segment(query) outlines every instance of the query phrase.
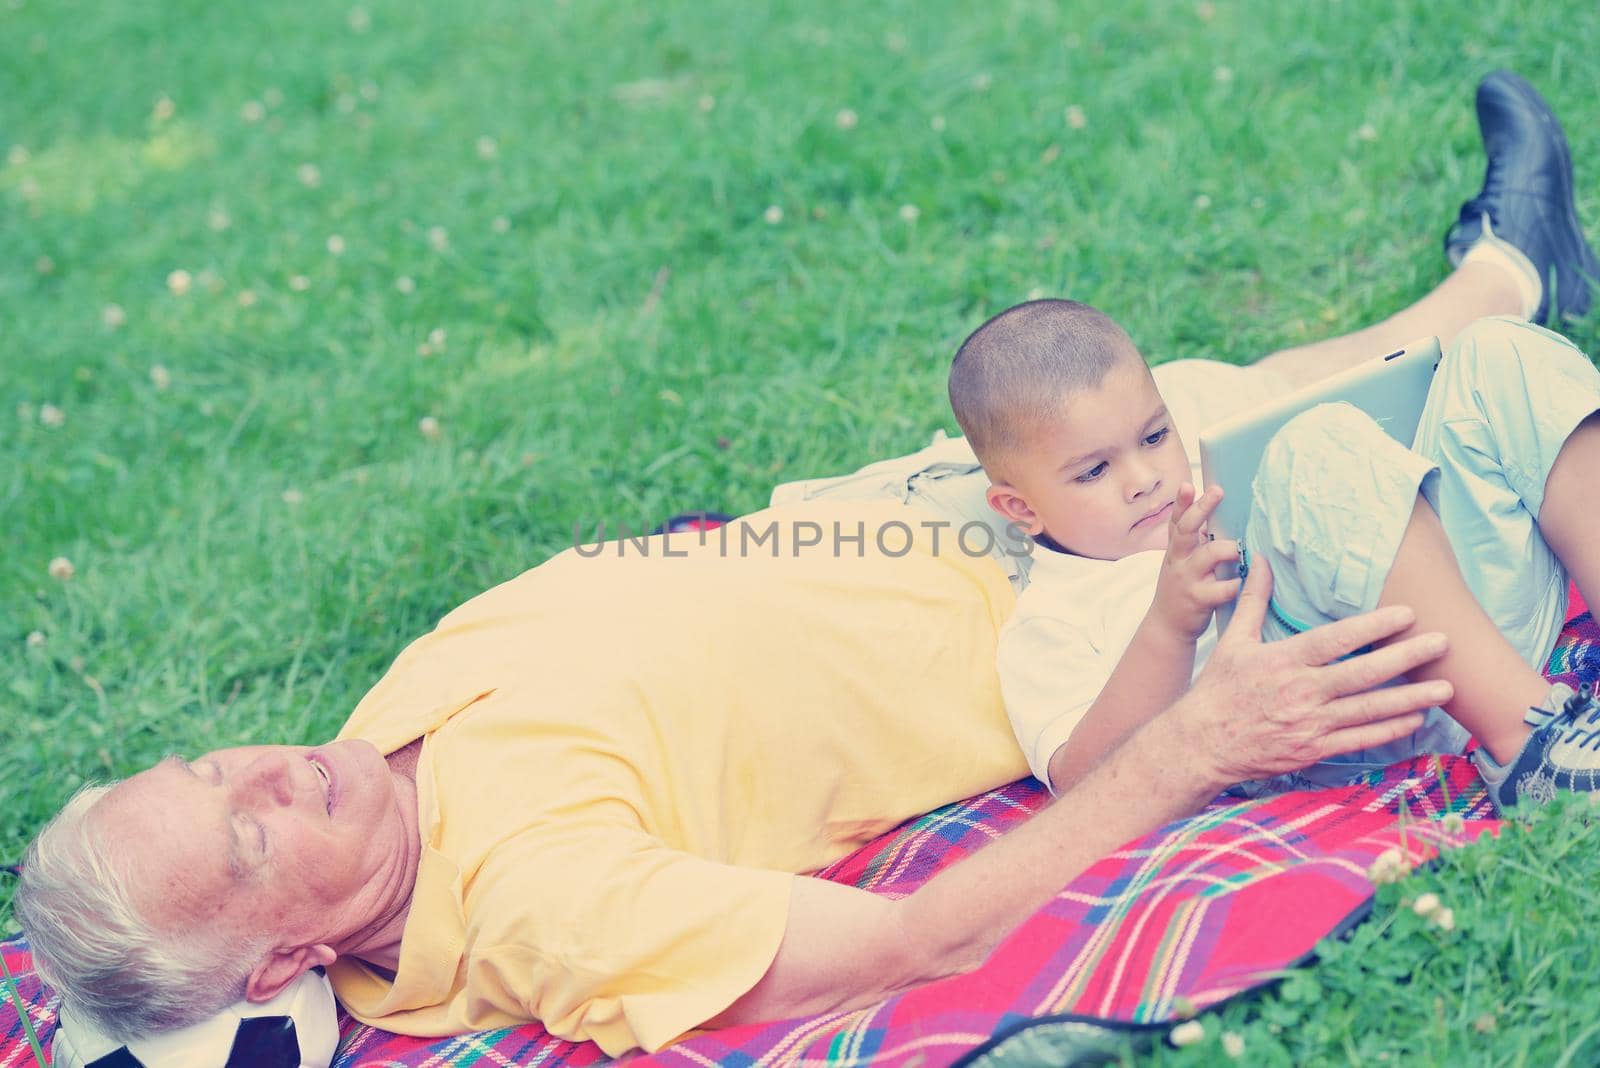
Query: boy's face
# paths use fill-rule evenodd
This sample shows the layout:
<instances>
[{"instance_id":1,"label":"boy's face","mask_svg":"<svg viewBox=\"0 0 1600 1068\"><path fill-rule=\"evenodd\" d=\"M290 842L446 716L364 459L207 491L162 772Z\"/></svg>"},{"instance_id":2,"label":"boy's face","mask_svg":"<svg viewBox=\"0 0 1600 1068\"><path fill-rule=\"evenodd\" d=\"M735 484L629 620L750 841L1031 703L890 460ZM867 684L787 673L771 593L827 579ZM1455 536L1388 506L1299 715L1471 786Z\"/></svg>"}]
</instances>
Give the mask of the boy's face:
<instances>
[{"instance_id":1,"label":"boy's face","mask_svg":"<svg viewBox=\"0 0 1600 1068\"><path fill-rule=\"evenodd\" d=\"M1193 479L1186 451L1149 371L1141 359L1131 356L1110 369L1099 387L1065 398L1061 417L1033 431L1025 446L1006 458L1011 481L990 486L989 501L1002 514L1035 535L1043 532L1072 554L1109 561L1146 550L1166 549L1172 508L1180 486Z\"/></svg>"}]
</instances>

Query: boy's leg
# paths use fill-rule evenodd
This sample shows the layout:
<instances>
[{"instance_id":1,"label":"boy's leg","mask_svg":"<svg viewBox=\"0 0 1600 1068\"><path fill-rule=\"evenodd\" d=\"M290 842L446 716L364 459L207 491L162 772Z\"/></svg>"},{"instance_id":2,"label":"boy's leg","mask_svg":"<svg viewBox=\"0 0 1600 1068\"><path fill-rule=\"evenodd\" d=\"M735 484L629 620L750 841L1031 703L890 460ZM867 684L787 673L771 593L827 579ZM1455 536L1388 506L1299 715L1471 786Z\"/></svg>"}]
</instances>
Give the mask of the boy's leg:
<instances>
[{"instance_id":1,"label":"boy's leg","mask_svg":"<svg viewBox=\"0 0 1600 1068\"><path fill-rule=\"evenodd\" d=\"M1438 477L1433 464L1392 439L1369 416L1348 404L1327 404L1296 416L1269 443L1252 487L1251 514L1244 537L1247 560L1267 559L1274 577L1274 588L1263 638L1273 640L1376 608L1407 545L1433 533L1413 523L1423 487ZM1470 731L1442 710L1434 709L1416 734L1379 750L1356 753L1305 770L1303 777L1326 786L1346 782L1353 777L1426 752L1459 752L1465 747ZM1439 586L1424 592L1442 595L1440 604L1459 606L1473 600L1459 571L1437 575ZM1412 604L1420 622L1426 618L1458 644L1457 619L1445 619L1424 604ZM1485 619L1480 623L1487 640L1506 643ZM1440 536L1431 554L1450 556L1449 544ZM1509 659L1524 672L1532 673L1513 653Z\"/></svg>"}]
</instances>

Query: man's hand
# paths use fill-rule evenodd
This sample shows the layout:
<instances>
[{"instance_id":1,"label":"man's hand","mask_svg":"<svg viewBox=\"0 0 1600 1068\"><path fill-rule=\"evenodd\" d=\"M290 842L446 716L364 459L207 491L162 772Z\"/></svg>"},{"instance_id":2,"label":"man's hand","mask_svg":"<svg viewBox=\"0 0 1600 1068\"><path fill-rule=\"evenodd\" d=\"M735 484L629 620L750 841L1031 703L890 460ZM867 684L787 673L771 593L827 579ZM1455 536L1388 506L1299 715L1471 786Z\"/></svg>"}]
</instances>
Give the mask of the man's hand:
<instances>
[{"instance_id":1,"label":"man's hand","mask_svg":"<svg viewBox=\"0 0 1600 1068\"><path fill-rule=\"evenodd\" d=\"M1216 609L1235 600L1240 592L1240 580L1222 580L1215 577L1216 567L1238 558L1238 542L1228 539L1209 541L1202 529L1223 498L1221 487L1212 486L1196 501L1194 486L1185 482L1179 489L1169 522L1169 541L1150 612L1176 637L1192 643L1208 626Z\"/></svg>"},{"instance_id":2,"label":"man's hand","mask_svg":"<svg viewBox=\"0 0 1600 1068\"><path fill-rule=\"evenodd\" d=\"M1437 680L1373 689L1443 654L1448 642L1442 633L1426 633L1341 661L1349 653L1404 632L1416 618L1410 608L1394 606L1331 623L1282 641L1263 643L1259 638L1273 583L1265 558L1254 558L1228 630L1188 694L1173 706L1168 715L1187 734L1191 753L1212 766L1218 783L1227 784L1297 770L1333 756L1382 745L1410 734L1422 725L1424 709L1447 702L1454 692L1448 682Z\"/></svg>"}]
</instances>

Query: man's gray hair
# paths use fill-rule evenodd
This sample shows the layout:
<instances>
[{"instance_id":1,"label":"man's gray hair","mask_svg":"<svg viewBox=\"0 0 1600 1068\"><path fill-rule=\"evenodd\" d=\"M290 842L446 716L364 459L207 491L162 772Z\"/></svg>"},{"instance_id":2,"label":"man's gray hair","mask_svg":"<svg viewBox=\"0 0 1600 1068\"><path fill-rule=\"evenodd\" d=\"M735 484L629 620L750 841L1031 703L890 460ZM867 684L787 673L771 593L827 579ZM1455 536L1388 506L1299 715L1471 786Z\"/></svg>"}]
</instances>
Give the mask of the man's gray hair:
<instances>
[{"instance_id":1,"label":"man's gray hair","mask_svg":"<svg viewBox=\"0 0 1600 1068\"><path fill-rule=\"evenodd\" d=\"M26 852L13 902L14 915L27 938L39 976L59 993L66 1005L109 1035L125 1041L197 1022L240 999L253 959L245 947L216 945L202 933L160 932L140 915L127 888L131 856L138 843L106 842L87 819L90 808L112 788L109 784L83 786L42 830Z\"/></svg>"}]
</instances>

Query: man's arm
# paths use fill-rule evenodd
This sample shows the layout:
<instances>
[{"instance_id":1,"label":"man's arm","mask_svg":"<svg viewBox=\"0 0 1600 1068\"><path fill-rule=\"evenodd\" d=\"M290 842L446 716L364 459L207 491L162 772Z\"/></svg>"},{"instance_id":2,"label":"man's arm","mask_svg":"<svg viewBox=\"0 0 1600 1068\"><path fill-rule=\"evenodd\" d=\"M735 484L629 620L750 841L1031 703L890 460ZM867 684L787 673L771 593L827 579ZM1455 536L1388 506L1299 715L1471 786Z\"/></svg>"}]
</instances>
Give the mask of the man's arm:
<instances>
[{"instance_id":1,"label":"man's arm","mask_svg":"<svg viewBox=\"0 0 1600 1068\"><path fill-rule=\"evenodd\" d=\"M1342 662L1341 656L1404 631L1415 618L1408 608L1394 607L1336 622L1285 641L1262 645L1258 635L1270 588L1270 572L1264 563L1253 568L1230 629L1193 688L1178 703L1130 736L1050 807L968 859L949 867L905 899L890 900L847 886L797 876L786 932L773 963L758 983L708 1024L722 1026L868 1005L922 983L968 971L982 963L1002 938L1093 862L1130 840L1198 808L1232 782L1291 771L1339 753L1376 746L1404 736L1421 726L1422 710L1450 699L1449 684L1435 681L1371 689L1442 654L1444 636L1425 633Z\"/></svg>"}]
</instances>

